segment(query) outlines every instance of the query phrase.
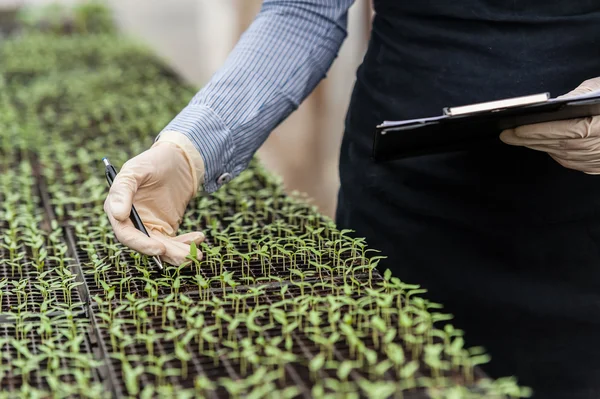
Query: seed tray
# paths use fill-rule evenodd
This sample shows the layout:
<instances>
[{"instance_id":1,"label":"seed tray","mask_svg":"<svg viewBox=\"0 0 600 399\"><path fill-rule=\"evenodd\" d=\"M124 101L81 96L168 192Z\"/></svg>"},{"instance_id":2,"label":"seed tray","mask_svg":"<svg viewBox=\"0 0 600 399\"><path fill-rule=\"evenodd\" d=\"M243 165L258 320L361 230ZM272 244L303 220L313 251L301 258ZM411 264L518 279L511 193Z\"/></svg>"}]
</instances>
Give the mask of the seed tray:
<instances>
[{"instance_id":1,"label":"seed tray","mask_svg":"<svg viewBox=\"0 0 600 399\"><path fill-rule=\"evenodd\" d=\"M296 330L291 334L294 338L294 352L300 347L301 353L308 361L312 360L318 353L320 349L310 337L304 331ZM346 340L338 340L333 349L333 353L336 360L340 362L355 359L351 354L350 346ZM370 367L366 364L360 369L353 369L349 375L356 383L363 378L369 380ZM410 390L403 392L403 397L410 399L427 399L429 396L424 388L414 388ZM449 378L457 385L466 385L467 383L461 375L453 371L445 373L444 377ZM430 370L427 368L421 368L415 372L415 379L429 378L432 377ZM376 348L372 335L367 335L361 339L366 347L371 349ZM383 376L385 381L400 381L401 377L388 370ZM331 369L320 372L322 377L337 379L336 371ZM474 383L486 377L486 375L478 368L474 368ZM387 357L380 350L374 349L378 356L377 363L384 361ZM283 334L281 328L269 329L267 333L276 336ZM299 295L299 288L294 287L285 295L293 297ZM409 353L405 343L397 337L392 341L404 347L406 353ZM303 365L295 365L300 373L308 373L308 369ZM257 319L258 324L264 323L268 323L268 318L264 317ZM319 327L322 328L327 328L329 324L324 320ZM273 303L273 295L266 296L268 302ZM353 294L352 296L356 299L360 298L360 295ZM384 339L382 335L378 333L380 340ZM397 322L394 317L392 317L392 322ZM342 311L346 307L341 307Z\"/></svg>"},{"instance_id":2,"label":"seed tray","mask_svg":"<svg viewBox=\"0 0 600 399\"><path fill-rule=\"evenodd\" d=\"M20 303L28 303L21 311L36 312L40 312L40 306L45 302L42 291L34 286L39 283L38 278L39 274L32 270L25 270L21 275L16 269L14 276L10 267L3 262L0 262L0 281L4 279L8 280L8 285L2 288L2 295L0 301L0 313L11 312L16 311L16 307L19 306L18 294L11 290L14 288L13 282L26 281L26 285L24 291L27 295L27 300ZM47 305L51 305L48 310L52 310L52 305L67 305L68 303L62 288L49 289L47 298L51 301ZM71 289L71 302L73 305L84 302L77 289ZM51 272L45 276L44 281L60 281L59 275ZM84 309L82 305L72 306L72 311L83 313ZM49 270L56 265L51 262L46 261L45 270Z\"/></svg>"},{"instance_id":3,"label":"seed tray","mask_svg":"<svg viewBox=\"0 0 600 399\"><path fill-rule=\"evenodd\" d=\"M62 305L67 305L67 301L62 293L56 293L48 297L46 301L41 294L28 294L26 302L21 302L21 305L26 304L21 310L22 312L43 313L52 312L52 309ZM16 313L19 303L16 295L7 295L3 295L2 303L0 307L1 311L0 314L7 313L5 314ZM84 314L85 312L81 301L77 300L79 295L76 291L72 293L77 297L73 302L72 311L79 314ZM45 301L49 310L43 311L40 308Z\"/></svg>"},{"instance_id":4,"label":"seed tray","mask_svg":"<svg viewBox=\"0 0 600 399\"><path fill-rule=\"evenodd\" d=\"M35 188L39 198L40 204L44 211L44 215L46 219L47 225L49 226L51 220L57 220L52 207L50 197L48 191L48 186L45 178L42 176L41 165L37 154L31 154L30 157L30 162L36 182L36 186Z\"/></svg>"},{"instance_id":5,"label":"seed tray","mask_svg":"<svg viewBox=\"0 0 600 399\"><path fill-rule=\"evenodd\" d=\"M239 360L229 359L224 355L220 356L216 365L214 358L199 354L200 347L198 343L192 342L185 346L188 353L193 354L188 366L189 370L187 378L178 377L168 377L169 382L184 389L194 387L194 377L199 376L205 376L215 383L220 378L228 378L234 380L241 380L252 373L243 374ZM140 357L131 366L139 365L148 366L148 362L144 360L142 354L147 353L147 347L142 343L126 345L125 351L132 358ZM154 341L154 355L165 356L171 355L175 350L175 344L171 341L158 339ZM289 366L285 369L286 374L285 383L278 383L279 387L295 386L302 382L293 366ZM216 390L209 393L209 397L222 398L230 397L223 386L218 386ZM156 376L146 372L140 376L142 384L157 384ZM121 362L113 358L110 364L115 375L119 376L122 372ZM175 359L165 362L165 368L181 369L182 365L181 360ZM161 333L167 332L161 327L162 321L159 317L152 321L153 329ZM99 329L102 339L107 343L111 342L107 329L101 326ZM134 335L137 329L130 325L125 325L121 330L125 334ZM187 324L178 318L172 325L176 328L184 328ZM247 332L243 328L236 331L238 337L244 336ZM214 318L207 317L207 327L215 322ZM214 350L219 351L225 349L217 342ZM125 390L120 388L118 395L122 395Z\"/></svg>"},{"instance_id":6,"label":"seed tray","mask_svg":"<svg viewBox=\"0 0 600 399\"><path fill-rule=\"evenodd\" d=\"M273 282L280 281L289 281L291 272L288 265L284 266L282 262L265 261L265 267L263 267L259 260L249 262L249 266L246 262L228 263L223 268L223 272L233 272L233 280L244 285L243 275L256 279L261 278L272 279ZM129 267L120 273L112 267L103 273L103 280L110 285L119 285L120 280L128 277L132 278L129 284L129 292L145 293L145 283L139 280L144 276L133 267ZM79 248L76 252L78 260L83 266L84 278L91 296L104 293L103 287L95 281L94 270L91 266L91 261L87 252ZM200 270L202 276L207 280L211 281L211 288L220 288L220 282L215 280L220 274L220 267L216 266L214 271L204 265ZM307 271L313 271L312 275L305 277L305 282L315 282L320 279L319 273L314 266L303 263L296 263L296 269L308 274ZM184 280L194 278L197 274L195 266L190 266L179 271ZM161 277L161 272L152 265L147 265L149 273L149 278L155 280ZM324 270L320 272L324 281L328 281L332 278L328 271ZM98 247L95 252L101 258L107 258L108 254ZM134 263L126 250L120 255L123 260L130 259L129 264ZM166 295L171 289L159 287L158 291L159 295ZM186 291L191 288L182 287L181 291ZM269 272L263 273L268 268ZM293 279L299 279L295 275ZM375 278L378 275L374 273Z\"/></svg>"},{"instance_id":7,"label":"seed tray","mask_svg":"<svg viewBox=\"0 0 600 399\"><path fill-rule=\"evenodd\" d=\"M203 375L214 381L224 377L236 380L243 379L252 374L252 368L248 367L247 374L242 374L240 363L225 356L220 356L217 365L213 358L197 354L200 346L197 342L192 341L186 346L187 352L193 355L189 363L190 374L185 379L173 377L169 379L171 383L182 388L192 388L195 375ZM293 362L285 365L285 380L277 384L280 389L290 386L295 386L299 388L301 393L296 397L310 397L310 391L313 386L307 366L301 363ZM300 332L294 332L293 337L293 346L290 351L309 361L317 354L318 349L308 337ZM142 343L133 343L125 346L125 352L131 358L136 360L132 363L133 367L140 365L149 366L140 355L147 352L146 346ZM158 356L165 356L173 353L175 349L173 342L157 338L154 342L154 353ZM349 348L345 342L341 341L336 344L335 357L340 362L349 358ZM405 393L404 398L428 398L423 389L417 389ZM145 372L140 377L142 384L156 384L156 376ZM152 318L151 326L154 330L160 333L166 332L162 327L162 321L160 317ZM122 367L120 361L113 358L110 363L114 375L119 376L122 372ZM265 330L264 337L269 338L276 337L282 334L281 328L276 327ZM326 369L319 372L320 378L336 378L336 369ZM350 380L355 382L362 378L369 377L365 371L353 371L350 376ZM136 328L131 325L122 325L121 332L132 336L136 334ZM165 363L165 368L181 369L181 362L177 360L172 360ZM106 327L100 326L100 335L106 344L111 340ZM211 393L219 398L229 397L223 386ZM186 323L178 316L171 325L175 328L186 328ZM260 325L266 325L270 322L267 316L255 318L256 323ZM238 338L247 336L247 329L238 327L236 334ZM205 327L215 324L215 317L205 316ZM118 392L118 397L127 391L121 388ZM394 381L394 377L388 374L387 379ZM216 350L223 349L216 343ZM128 313L124 312L123 317L127 317ZM226 329L227 323L222 325ZM369 344L369 340L364 341Z\"/></svg>"},{"instance_id":8,"label":"seed tray","mask_svg":"<svg viewBox=\"0 0 600 399\"><path fill-rule=\"evenodd\" d=\"M0 366L8 366L0 376L0 391L5 392L18 391L25 381L15 361L20 358L24 358L11 343L17 334L15 327L8 325L0 325L0 341L1 355L4 360ZM45 375L49 365L49 359L41 359L30 373L29 385L40 390L49 390L50 386ZM71 385L76 384L76 376L68 372L72 370L83 370L82 367L78 367L75 359L68 360L65 356L58 356L60 373L59 380L63 383ZM38 335L35 328L29 331L26 336L19 341L26 346L28 352L33 356L44 355L44 353L40 348L45 346L44 339ZM101 360L90 339L85 326L80 326L79 331L84 337L78 348L79 353L87 355L91 359ZM68 339L57 331L51 338L56 347L69 344ZM101 383L99 371L93 366L90 377L92 382L97 384Z\"/></svg>"},{"instance_id":9,"label":"seed tray","mask_svg":"<svg viewBox=\"0 0 600 399\"><path fill-rule=\"evenodd\" d=\"M223 377L232 378L232 369L239 377L239 368L228 363L215 365L212 359L201 356L194 360L203 365L202 370L203 374L214 378ZM306 334L298 330L293 333L294 347L290 350L309 361L316 355L318 348ZM293 380L303 381L306 386L308 380L305 378L309 373L305 365L298 363L288 365L287 375ZM348 344L343 340L336 343L334 353L337 360L341 362L351 358ZM280 299L279 289L269 288L259 297L261 303L272 302ZM162 316L160 315L150 317L149 328L159 332L164 331L162 324ZM353 371L350 376L355 382L363 378L368 378L368 368ZM265 336L277 337L283 334L280 326L275 326L265 331ZM128 346L133 355L146 352L144 344L132 344ZM186 324L181 316L177 316L171 325L175 328L186 328ZM426 397L423 389L417 389L407 393L408 397L413 398ZM215 325L216 319L207 312L204 316L204 327ZM174 348L172 343L160 341L162 348L167 351L163 354L172 353ZM286 297L295 297L300 294L298 287L292 287L285 293ZM242 325L235 330L238 337L243 337L249 335L246 327ZM136 328L130 324L122 327L123 332L132 335L136 334ZM256 317L255 322L260 325L269 325L269 316ZM322 370L322 378L336 378L335 370ZM221 307L233 317L234 310L232 304L227 304ZM197 354L198 344L188 343L190 353ZM130 319L131 315L126 311L121 314L114 314L116 318ZM369 347L374 347L374 343L369 336L362 340ZM246 305L251 308L257 305L253 298L249 298ZM387 372L386 379L390 381L396 381L398 377ZM105 340L109 339L105 328L101 327L102 333ZM325 295L330 294L329 290L315 293ZM184 382L178 381L177 386L187 386ZM116 373L120 366L117 364L113 364ZM223 327L226 331L227 323L223 321ZM327 327L328 323L323 321L322 327ZM417 374L419 378L428 375L422 374ZM189 295L195 303L193 295ZM312 385L308 384L305 391ZM361 298L356 293L354 297ZM113 308L119 306L115 304ZM384 358L380 356L380 361Z\"/></svg>"},{"instance_id":10,"label":"seed tray","mask_svg":"<svg viewBox=\"0 0 600 399\"><path fill-rule=\"evenodd\" d=\"M35 286L41 283L38 279L39 274L34 265L34 257L31 248L20 242L17 249L18 253L24 253L25 257L18 262L21 268L13 267L3 260L9 258L7 250L0 247L0 280L8 281L8 285L2 287L3 293L0 304L0 313L15 311L19 303L27 305L20 310L26 312L41 312L40 307L45 300L42 289ZM39 227L43 232L49 230L53 216L44 195L45 191L45 184L39 173L39 167L34 156L27 152L23 154L19 152L17 156L20 162L28 162L32 165L33 177L36 183L32 188L33 200L35 204L34 212L45 215ZM61 281L61 277L55 269L59 266L57 262L46 257L42 271L47 273L42 281L50 283ZM52 312L52 305L66 305L68 301L62 288L48 287L48 293L47 298L51 301L48 311ZM19 301L18 294L13 292L14 284L19 281L27 281L23 291L26 295L26 300ZM82 299L76 289L70 290L72 304L82 303ZM80 314L85 313L83 306L79 305L71 307L74 312ZM78 266L65 260L71 272ZM4 315L5 319L11 315Z\"/></svg>"},{"instance_id":11,"label":"seed tray","mask_svg":"<svg viewBox=\"0 0 600 399\"><path fill-rule=\"evenodd\" d=\"M316 287L312 290L306 289L303 295L301 288L289 283L273 283L259 286L252 285L244 286L239 286L234 290L230 289L226 290L223 296L223 289L208 289L209 293L203 290L201 296L197 290L182 291L180 290L179 294L184 294L194 303L202 302L207 297L214 298L227 313L233 316L235 311L234 305L231 301L233 297L227 296L233 293L246 294L251 294L253 289L259 288L255 295L249 295L240 303L245 303L246 308L250 309L262 304L269 303L275 303L283 298L288 299L292 299L304 296L319 297L323 298L335 294L330 288L318 288ZM346 297L356 300L365 297L364 288L360 293L356 290ZM128 301L116 299L111 307L115 308ZM334 280L335 287L339 289L344 279L339 277ZM93 311L99 313L98 305L92 300L91 306ZM362 279L366 286L367 275L357 275L358 278ZM281 289L285 284L287 287L282 297ZM158 299L164 299L166 296L159 296ZM213 316L205 315L207 320ZM241 311L243 305L239 305ZM177 300L176 296L173 300Z\"/></svg>"},{"instance_id":12,"label":"seed tray","mask_svg":"<svg viewBox=\"0 0 600 399\"><path fill-rule=\"evenodd\" d=\"M193 388L195 376L201 375L215 381L222 377L237 380L244 379L240 364L233 359L220 358L216 366L212 358L198 354L199 345L191 343L186 346L189 353L195 353L189 364L190 374L185 378L167 377L169 384L183 388ZM285 368L285 384L279 382L279 388L290 386L300 387L302 393L299 397L308 397L312 384L307 366L301 363L290 363ZM293 340L292 352L301 356L307 362L314 357L319 349L304 332L296 331L292 334ZM121 363L118 359L111 359L106 376L113 387L113 393L119 397L125 392L123 384L124 378ZM71 247L77 248L75 257L79 264L91 265L87 252L76 247L72 228L67 228L67 237ZM131 365L149 366L140 354L148 352L143 344L129 344L126 349L131 356L139 359ZM82 273L85 289L91 295L103 293L104 289L95 282L93 274ZM289 279L290 272L282 263L266 261L272 276ZM344 340L336 344L334 352L336 360L341 362L350 358L350 348ZM282 283L276 282L259 297L262 302L280 298L280 287ZM174 353L174 343L158 340L155 345L156 353L169 354ZM262 264L258 260L249 262L250 276L256 278L265 277ZM110 344L110 338L107 328L98 325L96 336L104 347ZM227 263L222 271L234 271L234 278L242 278L242 262L237 264ZM348 377L354 382L369 377L367 369L354 369ZM157 384L156 377L146 370L140 377L141 386ZM194 284L189 287L183 287L179 290L192 299L200 299ZM107 282L115 284L120 280L119 274L111 269L105 273ZM427 397L422 389L407 392L405 398L423 398ZM128 290L134 292L143 292L143 282L133 280ZM301 288L289 284L286 296L294 297L301 294ZM336 370L326 369L319 372L322 378L336 379ZM182 362L174 358L165 364L166 368L181 369ZM275 327L265 332L266 337L282 336L281 328ZM214 397L228 397L227 392L222 386L209 394ZM181 276L191 277L196 274L194 266L181 270ZM143 276L135 269L129 267L123 275L138 278ZM210 295L222 295L222 290L218 282L214 282ZM380 282L383 278L375 269L372 273L371 285ZM318 289L310 294L318 296L326 296L331 294L330 289ZM246 336L248 332L245 326L237 327L236 335L240 337ZM202 271L206 279L216 276L214 272L205 266ZM120 256L129 265L133 260L125 250ZM366 285L369 281L367 274L354 276ZM162 319L150 323L154 329L160 330ZM159 291L159 297L163 297L172 291L168 287ZM320 271L324 281L328 284L330 276L327 271ZM304 281L317 281L315 267L309 266L315 273ZM384 376L387 381L394 381L398 378L389 372ZM101 258L108 256L101 248L96 248L96 254ZM370 348L374 345L371 338L367 338L362 341ZM128 334L135 334L135 327L127 325ZM242 253L248 250L237 243L236 248ZM207 325L216 322L210 316L206 316ZM210 236L205 241L210 246L215 246ZM334 276L334 280L339 284L344 278ZM180 321L176 321L175 327L186 327ZM151 277L158 277L159 272L152 270ZM232 314L234 308L228 307L227 313ZM248 266L244 264L244 272L248 275ZM325 256L321 263L331 261ZM253 306L252 298L246 306ZM238 293L246 287L238 287ZM263 318L264 323L268 323L268 318ZM353 296L360 297L356 292ZM346 254L345 259L351 257Z\"/></svg>"},{"instance_id":13,"label":"seed tray","mask_svg":"<svg viewBox=\"0 0 600 399\"><path fill-rule=\"evenodd\" d=\"M17 307L21 304L28 303L21 311L34 312L39 312L42 304L48 299L49 311L55 305L68 305L68 301L62 287L48 288L46 299L45 299L42 290L35 286L41 283L38 279L39 273L30 270L20 274L16 271L14 276L9 266L0 262L0 280L9 283L2 288L2 294L0 300L0 313L16 311ZM70 289L71 301L73 311L84 311L83 305L75 305L84 301L80 295L79 291L75 289ZM14 289L14 284L23 281L27 282L22 292L26 293L26 301L22 297L19 301L19 295ZM59 275L55 273L49 273L44 278L45 282L61 281ZM53 267L49 261L47 267Z\"/></svg>"},{"instance_id":14,"label":"seed tray","mask_svg":"<svg viewBox=\"0 0 600 399\"><path fill-rule=\"evenodd\" d=\"M334 351L336 357L340 362L351 358L349 345L344 341L337 341ZM310 349L315 346L311 339L303 332L296 330L294 333L297 339L304 343L305 353L310 360L314 355ZM467 384L463 377L457 373L453 372L446 372L444 376L450 378L458 385L463 385ZM372 335L372 330L368 329L368 334L362 340L368 348L376 348ZM432 377L430 370L427 368L420 368L416 374L417 378L427 378ZM301 295L299 287L290 287L285 296L293 298ZM363 369L355 371L355 379L368 378L368 366ZM265 299L270 303L273 303L275 298L278 302L280 297L273 289L269 289L271 295L265 295ZM476 382L486 377L480 368L474 368L474 381ZM397 336L392 342L403 346L408 354L409 350L406 347L406 343ZM400 380L398 376L393 375L388 372L385 376L385 380L395 381ZM378 355L378 362L382 361L387 357L379 350L374 350ZM364 298L367 294L359 294L355 292L350 296L354 299ZM392 314L390 318L392 325L398 325L398 319L396 315ZM326 296L331 293L328 291L324 290L315 294L318 296ZM328 327L328 323L323 321L319 328L324 328ZM339 309L342 313L346 313L347 306L343 306ZM378 333L379 339L382 340L383 336ZM417 393L424 395L422 391L417 390ZM445 355L443 360L449 360ZM282 331L274 332L279 335Z\"/></svg>"},{"instance_id":15,"label":"seed tray","mask_svg":"<svg viewBox=\"0 0 600 399\"><path fill-rule=\"evenodd\" d=\"M112 355L111 338L108 330L96 320L95 325L95 332L107 360L107 374L110 380L112 391L115 397L125 397L128 391L124 383L125 379L121 362ZM207 364L214 364L213 359L194 356L188 365L188 378L177 378L173 376L165 376L165 381L183 389L194 387L194 376L205 376L212 380L222 376L235 377L236 373L231 363L217 368L213 366L208 374L204 370ZM144 345L135 343L123 347L133 369L139 366L144 367L144 371L139 377L140 386L155 385L159 382L157 376L148 372L149 361L143 357L149 353ZM174 349L172 343L157 340L153 343L155 355L168 357L172 354ZM170 359L164 363L163 368L180 369L182 365L178 359ZM123 332L130 334L135 334L135 327L123 325ZM190 353L196 353L187 345L185 350ZM221 397L210 392L209 397Z\"/></svg>"}]
</instances>

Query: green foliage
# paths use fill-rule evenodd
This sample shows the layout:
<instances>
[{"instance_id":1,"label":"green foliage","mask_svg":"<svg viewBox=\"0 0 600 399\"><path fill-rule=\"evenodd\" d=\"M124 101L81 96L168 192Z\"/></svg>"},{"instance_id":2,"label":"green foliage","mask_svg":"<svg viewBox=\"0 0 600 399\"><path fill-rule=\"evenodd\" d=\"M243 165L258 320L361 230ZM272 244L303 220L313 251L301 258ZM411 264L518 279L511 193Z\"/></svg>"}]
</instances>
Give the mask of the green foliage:
<instances>
[{"instance_id":1,"label":"green foliage","mask_svg":"<svg viewBox=\"0 0 600 399\"><path fill-rule=\"evenodd\" d=\"M22 29L28 32L41 32L58 35L67 34L73 34L84 35L88 34L115 33L116 31L113 21L113 16L104 1L89 1L91 2L77 3L70 7L65 7L56 2L43 5L35 5L25 7L18 11L17 19Z\"/></svg>"},{"instance_id":2,"label":"green foliage","mask_svg":"<svg viewBox=\"0 0 600 399\"><path fill-rule=\"evenodd\" d=\"M0 338L0 386L23 396L61 396L100 397L106 394L96 372L100 365L113 371L119 396L210 397L217 389L234 397L293 398L302 392L302 385L316 397L366 397L382 398L417 390L427 391L432 398L487 398L503 395L525 397L530 394L512 379L475 378L474 368L491 360L480 348L467 348L461 332L447 323L452 318L421 296L425 290L378 271L379 257L360 239L353 239L297 196L287 196L279 179L266 172L255 159L241 175L212 195L201 195L191 203L181 226L182 230L202 229L208 240L190 251L189 263L159 273L145 257L118 244L102 208L107 191L100 159L107 155L117 166L148 147L156 135L194 94L194 89L183 84L148 51L115 35L107 11L94 4L68 12L58 9L26 17L26 32L0 44L0 273L0 324L11 332ZM89 335L94 335L106 352L100 363L89 347ZM214 367L219 377L207 377ZM35 372L33 365L47 365ZM65 384L63 373L72 376ZM72 248L67 237L76 239ZM95 325L86 317L88 309ZM44 388L33 388L41 380ZM7 384L17 378L20 384Z\"/></svg>"}]
</instances>

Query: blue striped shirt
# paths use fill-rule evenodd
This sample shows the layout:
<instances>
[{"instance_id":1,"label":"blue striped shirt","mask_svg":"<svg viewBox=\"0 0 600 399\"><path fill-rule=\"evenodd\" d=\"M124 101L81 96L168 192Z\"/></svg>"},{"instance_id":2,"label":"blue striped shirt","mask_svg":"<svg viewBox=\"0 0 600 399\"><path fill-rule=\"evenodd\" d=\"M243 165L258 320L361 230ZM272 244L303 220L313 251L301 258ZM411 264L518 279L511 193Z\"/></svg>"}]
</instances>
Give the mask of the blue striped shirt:
<instances>
[{"instance_id":1,"label":"blue striped shirt","mask_svg":"<svg viewBox=\"0 0 600 399\"><path fill-rule=\"evenodd\" d=\"M182 133L192 141L202 156L205 164L204 191L213 192L228 179L219 178L225 175L236 176L246 168L252 157L271 132L292 113L326 75L347 35L347 12L355 0L264 0L261 10L249 28L242 36L223 66L193 98L190 102L162 131L171 130Z\"/></svg>"}]
</instances>

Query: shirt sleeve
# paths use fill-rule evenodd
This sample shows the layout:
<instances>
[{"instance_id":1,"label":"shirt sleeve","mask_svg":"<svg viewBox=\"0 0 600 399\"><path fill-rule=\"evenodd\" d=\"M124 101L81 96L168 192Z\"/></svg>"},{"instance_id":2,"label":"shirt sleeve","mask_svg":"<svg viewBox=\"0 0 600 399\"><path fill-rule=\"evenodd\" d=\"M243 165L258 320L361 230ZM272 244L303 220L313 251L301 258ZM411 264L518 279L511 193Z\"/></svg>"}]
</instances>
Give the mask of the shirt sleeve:
<instances>
[{"instance_id":1,"label":"shirt sleeve","mask_svg":"<svg viewBox=\"0 0 600 399\"><path fill-rule=\"evenodd\" d=\"M236 45L223 66L176 117L162 131L176 131L188 137L203 157L205 169L204 190L211 193L244 170L254 154L274 129L292 113L326 75L347 35L347 12L355 0L264 0L261 11Z\"/></svg>"}]
</instances>

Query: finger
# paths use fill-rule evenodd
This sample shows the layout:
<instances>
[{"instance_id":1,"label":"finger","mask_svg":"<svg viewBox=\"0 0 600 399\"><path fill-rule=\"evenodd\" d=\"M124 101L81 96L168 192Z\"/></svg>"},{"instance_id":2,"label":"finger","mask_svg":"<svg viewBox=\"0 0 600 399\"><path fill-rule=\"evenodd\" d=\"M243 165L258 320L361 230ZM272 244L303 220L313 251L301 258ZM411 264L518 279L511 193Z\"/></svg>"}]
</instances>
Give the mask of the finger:
<instances>
[{"instance_id":1,"label":"finger","mask_svg":"<svg viewBox=\"0 0 600 399\"><path fill-rule=\"evenodd\" d=\"M573 139L561 140L560 147L575 154L579 153L583 155L589 155L594 156L600 158L600 136L598 137L593 137L582 139Z\"/></svg>"},{"instance_id":2,"label":"finger","mask_svg":"<svg viewBox=\"0 0 600 399\"><path fill-rule=\"evenodd\" d=\"M556 97L560 99L574 96L586 94L598 91L600 91L600 78L592 78L594 79L589 79L580 84L577 88L565 94L558 97Z\"/></svg>"},{"instance_id":3,"label":"finger","mask_svg":"<svg viewBox=\"0 0 600 399\"><path fill-rule=\"evenodd\" d=\"M570 162L558 156L550 154L550 155L552 158L553 159L562 166L568 169L576 169Z\"/></svg>"},{"instance_id":4,"label":"finger","mask_svg":"<svg viewBox=\"0 0 600 399\"><path fill-rule=\"evenodd\" d=\"M555 161L565 168L587 173L590 174L597 174L600 170L600 164L596 163L596 164L584 162L574 161L567 159L563 158L559 156L550 155Z\"/></svg>"},{"instance_id":5,"label":"finger","mask_svg":"<svg viewBox=\"0 0 600 399\"><path fill-rule=\"evenodd\" d=\"M186 244L191 245L192 241L193 242L198 245L199 244L205 240L205 236L204 233L200 232L189 232L191 233L187 233L174 237L173 240Z\"/></svg>"},{"instance_id":6,"label":"finger","mask_svg":"<svg viewBox=\"0 0 600 399\"><path fill-rule=\"evenodd\" d=\"M582 159L587 157L580 152L576 151L571 151L565 148L564 142L554 142L550 144L524 144L525 147L529 149L541 152L544 152L556 157L567 160Z\"/></svg>"},{"instance_id":7,"label":"finger","mask_svg":"<svg viewBox=\"0 0 600 399\"><path fill-rule=\"evenodd\" d=\"M561 158L575 161L594 162L600 160L600 136L587 139L576 139L559 140L551 144L527 145L528 148L540 151L543 151Z\"/></svg>"},{"instance_id":8,"label":"finger","mask_svg":"<svg viewBox=\"0 0 600 399\"><path fill-rule=\"evenodd\" d=\"M517 135L515 129L510 129L503 131L500 135L500 140L507 144L517 146L535 146L544 145L551 146L556 145L557 141L556 139L547 139L538 138L524 137Z\"/></svg>"},{"instance_id":9,"label":"finger","mask_svg":"<svg viewBox=\"0 0 600 399\"><path fill-rule=\"evenodd\" d=\"M580 118L574 119L564 120L534 124L520 126L514 129L511 129L505 133L501 134L506 138L510 139L514 142L523 145L522 143L540 140L575 139L584 138L589 136L591 132L590 126L592 122L592 118Z\"/></svg>"},{"instance_id":10,"label":"finger","mask_svg":"<svg viewBox=\"0 0 600 399\"><path fill-rule=\"evenodd\" d=\"M109 208L113 216L118 220L123 222L128 219L132 208L134 196L142 182L144 177L133 171L126 162L121 171L117 175L113 183L110 188L107 200L108 200Z\"/></svg>"},{"instance_id":11,"label":"finger","mask_svg":"<svg viewBox=\"0 0 600 399\"><path fill-rule=\"evenodd\" d=\"M122 222L116 219L110 212L106 212L116 237L121 244L141 253L150 256L158 256L163 255L166 251L165 245L161 242L146 235L134 227L132 222L128 219L126 221ZM105 202L105 211L107 206Z\"/></svg>"},{"instance_id":12,"label":"finger","mask_svg":"<svg viewBox=\"0 0 600 399\"><path fill-rule=\"evenodd\" d=\"M159 241L164 245L166 249L165 253L161 257L168 263L178 266L186 262L188 260L186 259L190 254L190 245L179 242L172 238L156 232L150 232L151 236L155 239ZM201 251L197 251L197 256L198 260L202 259L202 255Z\"/></svg>"},{"instance_id":13,"label":"finger","mask_svg":"<svg viewBox=\"0 0 600 399\"><path fill-rule=\"evenodd\" d=\"M550 155L553 159L561 165L566 168L571 169L582 172L592 175L596 175L600 174L600 160L586 161L582 161L576 160L566 159L560 156Z\"/></svg>"}]
</instances>

